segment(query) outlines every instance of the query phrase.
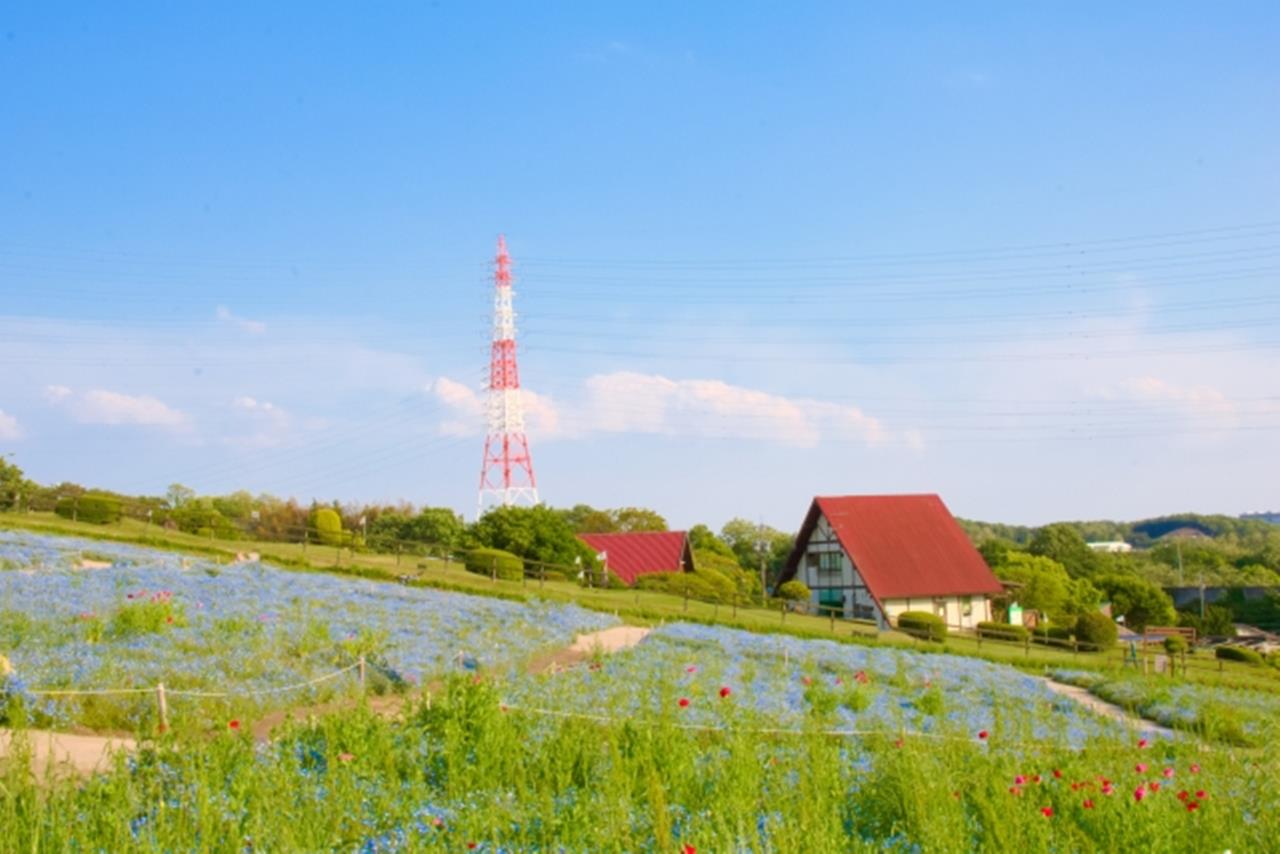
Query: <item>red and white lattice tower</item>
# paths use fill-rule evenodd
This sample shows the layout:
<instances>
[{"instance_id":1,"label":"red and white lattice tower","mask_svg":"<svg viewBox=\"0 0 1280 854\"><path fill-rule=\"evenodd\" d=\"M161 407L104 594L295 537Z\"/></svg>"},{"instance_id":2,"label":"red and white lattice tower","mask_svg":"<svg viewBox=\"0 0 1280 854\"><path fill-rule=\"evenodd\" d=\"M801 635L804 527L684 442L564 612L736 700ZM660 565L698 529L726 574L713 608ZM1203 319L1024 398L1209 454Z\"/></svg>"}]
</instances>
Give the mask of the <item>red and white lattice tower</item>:
<instances>
[{"instance_id":1,"label":"red and white lattice tower","mask_svg":"<svg viewBox=\"0 0 1280 854\"><path fill-rule=\"evenodd\" d=\"M494 278L495 294L487 409L488 428L485 443L479 493L479 511L498 505L526 504L535 505L539 502L534 472L525 429L517 365L511 265L504 238L499 236Z\"/></svg>"}]
</instances>

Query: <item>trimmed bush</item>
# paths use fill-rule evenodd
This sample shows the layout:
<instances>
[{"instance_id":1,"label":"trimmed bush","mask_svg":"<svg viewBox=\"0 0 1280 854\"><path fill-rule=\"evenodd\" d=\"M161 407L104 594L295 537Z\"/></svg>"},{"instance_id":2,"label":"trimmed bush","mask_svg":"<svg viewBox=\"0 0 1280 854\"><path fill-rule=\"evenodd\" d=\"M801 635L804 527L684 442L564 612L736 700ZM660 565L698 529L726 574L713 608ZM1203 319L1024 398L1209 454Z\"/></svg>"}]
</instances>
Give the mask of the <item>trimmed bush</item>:
<instances>
[{"instance_id":1,"label":"trimmed bush","mask_svg":"<svg viewBox=\"0 0 1280 854\"><path fill-rule=\"evenodd\" d=\"M1006 623L984 621L977 624L977 633L981 636L995 639L1023 643L1027 638L1029 633L1025 626Z\"/></svg>"},{"instance_id":2,"label":"trimmed bush","mask_svg":"<svg viewBox=\"0 0 1280 854\"><path fill-rule=\"evenodd\" d=\"M947 633L947 626L941 617L932 613L908 611L900 614L897 620L898 628L912 634L923 637L928 640L939 641L945 640Z\"/></svg>"},{"instance_id":3,"label":"trimmed bush","mask_svg":"<svg viewBox=\"0 0 1280 854\"><path fill-rule=\"evenodd\" d=\"M341 517L334 509L327 507L320 507L313 511L310 522L320 542L325 545L337 546L345 543Z\"/></svg>"},{"instance_id":4,"label":"trimmed bush","mask_svg":"<svg viewBox=\"0 0 1280 854\"><path fill-rule=\"evenodd\" d=\"M1188 648L1187 640L1180 635L1172 635L1165 638L1163 642L1163 646L1166 652L1171 656L1181 654L1186 652Z\"/></svg>"},{"instance_id":5,"label":"trimmed bush","mask_svg":"<svg viewBox=\"0 0 1280 854\"><path fill-rule=\"evenodd\" d=\"M506 580L519 580L523 577L524 565L522 558L509 552L492 548L476 548L467 552L464 565L467 571L486 576L494 575L498 578Z\"/></svg>"},{"instance_id":6,"label":"trimmed bush","mask_svg":"<svg viewBox=\"0 0 1280 854\"><path fill-rule=\"evenodd\" d=\"M1248 648L1228 645L1223 645L1216 648L1215 653L1216 658L1220 659L1240 662L1255 665L1263 665L1265 660L1261 654Z\"/></svg>"},{"instance_id":7,"label":"trimmed bush","mask_svg":"<svg viewBox=\"0 0 1280 854\"><path fill-rule=\"evenodd\" d=\"M777 596L782 599L791 602L808 601L811 597L811 591L803 582L793 579L782 584L777 591Z\"/></svg>"},{"instance_id":8,"label":"trimmed bush","mask_svg":"<svg viewBox=\"0 0 1280 854\"><path fill-rule=\"evenodd\" d=\"M1053 646L1062 646L1072 640L1074 627L1052 625L1054 626L1039 626L1030 631L1032 641L1036 643Z\"/></svg>"},{"instance_id":9,"label":"trimmed bush","mask_svg":"<svg viewBox=\"0 0 1280 854\"><path fill-rule=\"evenodd\" d=\"M1114 646L1118 636L1118 628L1111 618L1099 611L1089 611L1079 615L1075 627L1075 637L1085 648L1097 651L1104 651Z\"/></svg>"},{"instance_id":10,"label":"trimmed bush","mask_svg":"<svg viewBox=\"0 0 1280 854\"><path fill-rule=\"evenodd\" d=\"M107 524L119 521L122 515L122 506L120 500L112 496L91 493L87 493L78 497L59 498L54 508L57 515L70 519L96 524Z\"/></svg>"}]
</instances>

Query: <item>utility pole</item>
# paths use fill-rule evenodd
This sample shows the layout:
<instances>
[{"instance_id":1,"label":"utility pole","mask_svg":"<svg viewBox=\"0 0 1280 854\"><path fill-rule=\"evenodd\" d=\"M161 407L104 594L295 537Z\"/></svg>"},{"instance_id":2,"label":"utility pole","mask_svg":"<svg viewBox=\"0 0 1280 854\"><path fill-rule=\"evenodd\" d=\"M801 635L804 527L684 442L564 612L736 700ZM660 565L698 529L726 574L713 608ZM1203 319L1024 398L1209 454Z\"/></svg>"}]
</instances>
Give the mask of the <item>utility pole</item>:
<instances>
[{"instance_id":1,"label":"utility pole","mask_svg":"<svg viewBox=\"0 0 1280 854\"><path fill-rule=\"evenodd\" d=\"M1175 544L1179 578L1179 587L1183 586L1184 582L1183 567L1183 563L1180 545L1180 541L1175 540Z\"/></svg>"}]
</instances>

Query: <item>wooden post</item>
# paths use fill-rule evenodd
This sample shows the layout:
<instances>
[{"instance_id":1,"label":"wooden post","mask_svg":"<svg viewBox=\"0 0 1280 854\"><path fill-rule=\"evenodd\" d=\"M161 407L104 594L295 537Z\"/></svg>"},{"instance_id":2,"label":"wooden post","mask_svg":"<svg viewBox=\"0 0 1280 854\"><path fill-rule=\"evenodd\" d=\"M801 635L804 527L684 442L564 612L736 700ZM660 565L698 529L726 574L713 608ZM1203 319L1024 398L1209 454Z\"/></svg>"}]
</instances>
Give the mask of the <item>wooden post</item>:
<instances>
[{"instance_id":1,"label":"wooden post","mask_svg":"<svg viewBox=\"0 0 1280 854\"><path fill-rule=\"evenodd\" d=\"M830 625L830 630L834 635L835 631L835 612L834 607L829 609Z\"/></svg>"},{"instance_id":2,"label":"wooden post","mask_svg":"<svg viewBox=\"0 0 1280 854\"><path fill-rule=\"evenodd\" d=\"M162 733L168 731L168 724L167 705L165 689L163 683L158 683L156 690L156 694L159 722L159 728Z\"/></svg>"},{"instance_id":3,"label":"wooden post","mask_svg":"<svg viewBox=\"0 0 1280 854\"><path fill-rule=\"evenodd\" d=\"M1031 644L1030 639L1030 634L1024 639L1024 647L1025 657L1029 657Z\"/></svg>"},{"instance_id":4,"label":"wooden post","mask_svg":"<svg viewBox=\"0 0 1280 854\"><path fill-rule=\"evenodd\" d=\"M539 590L543 589L545 584L545 564L540 564L539 575Z\"/></svg>"},{"instance_id":5,"label":"wooden post","mask_svg":"<svg viewBox=\"0 0 1280 854\"><path fill-rule=\"evenodd\" d=\"M358 674L361 693L364 693L366 685L366 661L365 656L361 655L358 662Z\"/></svg>"},{"instance_id":6,"label":"wooden post","mask_svg":"<svg viewBox=\"0 0 1280 854\"><path fill-rule=\"evenodd\" d=\"M786 600L781 600L780 605L781 623L785 623L786 611Z\"/></svg>"},{"instance_id":7,"label":"wooden post","mask_svg":"<svg viewBox=\"0 0 1280 854\"><path fill-rule=\"evenodd\" d=\"M305 556L307 550L307 546L309 542L309 531L304 531L304 539L302 545L302 551Z\"/></svg>"},{"instance_id":8,"label":"wooden post","mask_svg":"<svg viewBox=\"0 0 1280 854\"><path fill-rule=\"evenodd\" d=\"M496 556L491 558L491 581L496 581Z\"/></svg>"}]
</instances>

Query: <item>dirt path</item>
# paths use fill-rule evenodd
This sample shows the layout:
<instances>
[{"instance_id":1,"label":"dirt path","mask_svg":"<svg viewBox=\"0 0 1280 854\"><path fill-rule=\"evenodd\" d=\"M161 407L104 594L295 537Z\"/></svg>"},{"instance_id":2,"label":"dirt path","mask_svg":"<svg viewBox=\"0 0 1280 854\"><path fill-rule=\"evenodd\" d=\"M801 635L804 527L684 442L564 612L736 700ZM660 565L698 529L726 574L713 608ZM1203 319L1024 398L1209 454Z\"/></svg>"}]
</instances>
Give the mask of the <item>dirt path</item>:
<instances>
[{"instance_id":1,"label":"dirt path","mask_svg":"<svg viewBox=\"0 0 1280 854\"><path fill-rule=\"evenodd\" d=\"M132 751L136 746L134 741L128 738L73 734L38 730L25 730L32 750L33 771L42 778L51 766L68 767L82 775L109 768L111 763L111 755L117 751ZM8 730L0 730L0 760L9 755L13 734Z\"/></svg>"},{"instance_id":2,"label":"dirt path","mask_svg":"<svg viewBox=\"0 0 1280 854\"><path fill-rule=\"evenodd\" d=\"M1125 724L1135 729L1172 738L1175 734L1174 730L1149 720L1136 716L1119 706L1105 701L1097 697L1084 688L1059 682L1046 678L1044 682L1048 688L1061 696L1067 697L1100 715Z\"/></svg>"},{"instance_id":3,"label":"dirt path","mask_svg":"<svg viewBox=\"0 0 1280 854\"><path fill-rule=\"evenodd\" d=\"M581 663L599 653L607 654L635 646L649 634L651 628L624 625L577 636L570 646L533 659L528 666L528 672L535 674L554 672Z\"/></svg>"}]
</instances>

